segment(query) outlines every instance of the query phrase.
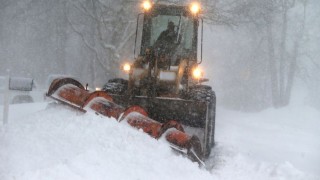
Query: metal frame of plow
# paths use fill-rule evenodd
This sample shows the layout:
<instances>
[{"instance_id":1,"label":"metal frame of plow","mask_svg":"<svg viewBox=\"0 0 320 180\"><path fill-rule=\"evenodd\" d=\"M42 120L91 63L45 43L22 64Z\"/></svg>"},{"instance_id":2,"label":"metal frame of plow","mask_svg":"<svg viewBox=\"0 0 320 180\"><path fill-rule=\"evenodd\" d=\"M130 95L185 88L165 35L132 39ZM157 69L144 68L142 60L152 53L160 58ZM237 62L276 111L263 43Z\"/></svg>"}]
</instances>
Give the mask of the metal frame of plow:
<instances>
[{"instance_id":1,"label":"metal frame of plow","mask_svg":"<svg viewBox=\"0 0 320 180\"><path fill-rule=\"evenodd\" d=\"M197 162L201 165L205 165L203 161L203 154L200 139L196 136L191 136L186 133L185 132L181 124L174 120L171 120L164 123L161 123L150 118L144 108L136 105L125 108L113 102L112 97L103 91L97 91L90 93L89 91L85 90L81 83L71 78L60 78L53 81L48 91L47 96L62 103L70 106L85 113L87 108L94 110L95 112L104 116L115 118L119 123L126 122L131 126L138 129L142 129L146 133L156 139L163 137L165 138L172 148L184 154L193 161Z\"/></svg>"}]
</instances>

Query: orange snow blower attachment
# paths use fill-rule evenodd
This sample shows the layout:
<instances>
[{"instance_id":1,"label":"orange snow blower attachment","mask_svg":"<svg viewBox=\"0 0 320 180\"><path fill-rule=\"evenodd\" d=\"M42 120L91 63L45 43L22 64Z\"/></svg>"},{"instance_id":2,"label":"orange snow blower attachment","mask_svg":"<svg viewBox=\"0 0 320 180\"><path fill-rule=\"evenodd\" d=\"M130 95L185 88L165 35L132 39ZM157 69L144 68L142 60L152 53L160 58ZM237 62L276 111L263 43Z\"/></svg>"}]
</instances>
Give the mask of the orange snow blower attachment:
<instances>
[{"instance_id":1,"label":"orange snow blower attachment","mask_svg":"<svg viewBox=\"0 0 320 180\"><path fill-rule=\"evenodd\" d=\"M101 91L89 92L77 81L71 78L63 78L59 79L56 79L52 82L46 95L61 103L72 107L82 112L86 112L90 109L101 115L114 118L119 122L126 122L131 126L142 130L154 138L157 139L164 137L169 143L172 148L188 156L192 161L196 161L203 165L202 158L202 150L200 141L197 136L190 136L184 132L183 126L176 121L172 120L164 123L160 123L148 117L148 113L141 107L136 105L126 108L123 107L114 103L112 97L105 92Z\"/></svg>"}]
</instances>

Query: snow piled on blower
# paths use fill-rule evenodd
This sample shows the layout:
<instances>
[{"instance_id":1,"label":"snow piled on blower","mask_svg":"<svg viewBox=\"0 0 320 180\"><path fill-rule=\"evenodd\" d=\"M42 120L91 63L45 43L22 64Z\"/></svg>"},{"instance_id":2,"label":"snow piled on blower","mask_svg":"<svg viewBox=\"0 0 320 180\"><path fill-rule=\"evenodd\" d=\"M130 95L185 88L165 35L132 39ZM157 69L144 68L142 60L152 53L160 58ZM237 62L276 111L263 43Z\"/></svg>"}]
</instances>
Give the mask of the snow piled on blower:
<instances>
[{"instance_id":1,"label":"snow piled on blower","mask_svg":"<svg viewBox=\"0 0 320 180\"><path fill-rule=\"evenodd\" d=\"M0 134L0 179L83 179L169 179L173 178L194 179L207 179L211 177L208 171L198 168L198 164L194 163L180 155L175 155L165 141L158 141L150 137L144 133L129 126L118 122L114 119L98 116L93 112L89 112L85 114L72 110L68 108L59 106L40 111L34 114L16 120L12 122L8 126L1 129Z\"/></svg>"},{"instance_id":2,"label":"snow piled on blower","mask_svg":"<svg viewBox=\"0 0 320 180\"><path fill-rule=\"evenodd\" d=\"M46 103L11 105L9 124L0 127L0 180L39 179L132 179L139 179L143 180L156 179L242 179L320 179L319 168L320 132L315 130L320 126L320 122L316 119L320 116L320 112L312 109L290 108L278 110L268 110L255 114L236 112L218 109L218 114L216 132L217 144L213 151L206 168L199 168L197 163L193 162L172 150L164 140L156 140L124 123L118 123L114 119L98 116L92 111L84 114L62 106L50 107L46 108ZM309 115L303 115L297 111L300 109Z\"/></svg>"}]
</instances>

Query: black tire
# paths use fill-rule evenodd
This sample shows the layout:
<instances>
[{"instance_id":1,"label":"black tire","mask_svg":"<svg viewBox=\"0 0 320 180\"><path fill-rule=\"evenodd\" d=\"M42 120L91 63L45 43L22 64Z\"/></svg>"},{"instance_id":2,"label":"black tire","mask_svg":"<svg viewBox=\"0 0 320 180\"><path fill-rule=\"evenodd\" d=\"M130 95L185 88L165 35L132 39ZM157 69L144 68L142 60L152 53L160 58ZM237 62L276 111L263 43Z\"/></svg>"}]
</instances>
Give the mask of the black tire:
<instances>
[{"instance_id":1,"label":"black tire","mask_svg":"<svg viewBox=\"0 0 320 180\"><path fill-rule=\"evenodd\" d=\"M112 94L121 95L125 94L128 88L128 81L123 79L117 78L113 79L111 79L104 85L102 90L108 93Z\"/></svg>"},{"instance_id":2,"label":"black tire","mask_svg":"<svg viewBox=\"0 0 320 180\"><path fill-rule=\"evenodd\" d=\"M120 78L116 78L108 80L108 83L115 83L124 84L128 84L128 80L127 80Z\"/></svg>"},{"instance_id":3,"label":"black tire","mask_svg":"<svg viewBox=\"0 0 320 180\"><path fill-rule=\"evenodd\" d=\"M210 86L204 85L196 85L198 86L191 87L189 92L188 95L188 99L193 100L200 101L204 101L209 103L212 102L215 98L215 93Z\"/></svg>"},{"instance_id":4,"label":"black tire","mask_svg":"<svg viewBox=\"0 0 320 180\"><path fill-rule=\"evenodd\" d=\"M191 88L188 94L188 99L198 101L202 101L207 102L207 108L209 111L205 125L204 130L204 145L206 146L204 149L204 157L207 158L210 154L211 150L214 145L215 141L214 139L215 129L215 121L216 101L216 97L215 93L210 86L203 85L199 85Z\"/></svg>"}]
</instances>

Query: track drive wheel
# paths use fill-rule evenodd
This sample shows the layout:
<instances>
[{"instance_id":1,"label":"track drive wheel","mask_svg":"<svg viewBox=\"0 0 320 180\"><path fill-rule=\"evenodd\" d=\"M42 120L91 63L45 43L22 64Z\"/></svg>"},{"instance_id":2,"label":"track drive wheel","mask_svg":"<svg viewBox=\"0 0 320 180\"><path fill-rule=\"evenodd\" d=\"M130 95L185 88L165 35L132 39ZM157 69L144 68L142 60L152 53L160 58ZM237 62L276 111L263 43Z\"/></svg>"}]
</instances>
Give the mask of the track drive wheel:
<instances>
[{"instance_id":1,"label":"track drive wheel","mask_svg":"<svg viewBox=\"0 0 320 180\"><path fill-rule=\"evenodd\" d=\"M189 92L188 95L188 99L196 101L203 101L207 102L207 111L208 111L205 124L204 131L204 140L203 151L204 158L208 158L210 154L211 150L211 149L214 145L215 124L215 120L216 102L216 97L215 93L210 86L204 85L196 85L198 86L191 87Z\"/></svg>"},{"instance_id":2,"label":"track drive wheel","mask_svg":"<svg viewBox=\"0 0 320 180\"><path fill-rule=\"evenodd\" d=\"M119 78L114 78L116 79L111 79L104 85L102 90L108 93L112 94L121 95L125 94L128 88L128 80L123 79Z\"/></svg>"}]
</instances>

